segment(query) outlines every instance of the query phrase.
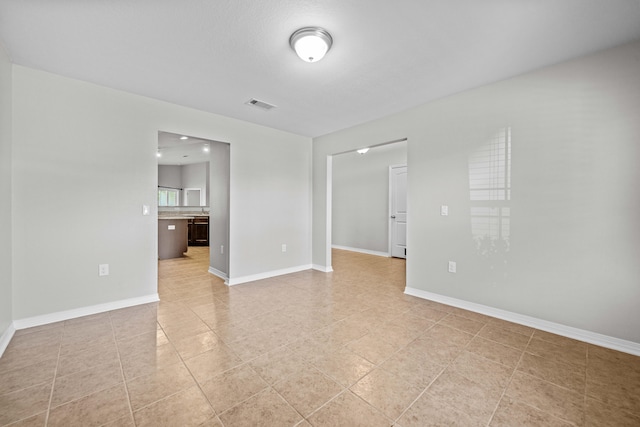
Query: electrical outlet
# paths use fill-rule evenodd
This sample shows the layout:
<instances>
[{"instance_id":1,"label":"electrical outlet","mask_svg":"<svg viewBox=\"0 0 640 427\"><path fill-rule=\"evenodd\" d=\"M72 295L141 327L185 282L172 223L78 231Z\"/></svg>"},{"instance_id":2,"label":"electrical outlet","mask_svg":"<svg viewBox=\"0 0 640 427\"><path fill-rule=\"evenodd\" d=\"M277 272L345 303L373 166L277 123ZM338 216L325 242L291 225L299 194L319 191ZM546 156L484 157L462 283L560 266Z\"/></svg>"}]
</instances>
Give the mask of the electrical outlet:
<instances>
[{"instance_id":1,"label":"electrical outlet","mask_svg":"<svg viewBox=\"0 0 640 427\"><path fill-rule=\"evenodd\" d=\"M287 246L286 244L282 244L282 251L283 253L287 251Z\"/></svg>"},{"instance_id":2,"label":"electrical outlet","mask_svg":"<svg viewBox=\"0 0 640 427\"><path fill-rule=\"evenodd\" d=\"M100 264L99 267L99 276L108 276L109 274L109 264Z\"/></svg>"},{"instance_id":3,"label":"electrical outlet","mask_svg":"<svg viewBox=\"0 0 640 427\"><path fill-rule=\"evenodd\" d=\"M449 261L448 264L448 272L452 273L456 273L456 262L452 261Z\"/></svg>"}]
</instances>

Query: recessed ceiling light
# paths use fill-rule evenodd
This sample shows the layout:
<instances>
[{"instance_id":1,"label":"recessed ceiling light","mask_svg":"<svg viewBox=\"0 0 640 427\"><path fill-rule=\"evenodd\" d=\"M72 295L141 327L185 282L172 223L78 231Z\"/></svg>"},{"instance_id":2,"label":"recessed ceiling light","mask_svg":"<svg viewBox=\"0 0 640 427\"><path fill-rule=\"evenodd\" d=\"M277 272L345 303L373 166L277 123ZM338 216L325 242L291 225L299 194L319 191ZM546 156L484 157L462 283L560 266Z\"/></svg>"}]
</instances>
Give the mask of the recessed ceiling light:
<instances>
[{"instance_id":1,"label":"recessed ceiling light","mask_svg":"<svg viewBox=\"0 0 640 427\"><path fill-rule=\"evenodd\" d=\"M189 138L186 136L181 136L180 139L182 140L186 140Z\"/></svg>"},{"instance_id":2,"label":"recessed ceiling light","mask_svg":"<svg viewBox=\"0 0 640 427\"><path fill-rule=\"evenodd\" d=\"M292 34L289 41L291 47L301 59L307 62L316 62L322 59L329 50L331 48L333 40L329 32L322 28L316 27L305 27L299 29Z\"/></svg>"}]
</instances>

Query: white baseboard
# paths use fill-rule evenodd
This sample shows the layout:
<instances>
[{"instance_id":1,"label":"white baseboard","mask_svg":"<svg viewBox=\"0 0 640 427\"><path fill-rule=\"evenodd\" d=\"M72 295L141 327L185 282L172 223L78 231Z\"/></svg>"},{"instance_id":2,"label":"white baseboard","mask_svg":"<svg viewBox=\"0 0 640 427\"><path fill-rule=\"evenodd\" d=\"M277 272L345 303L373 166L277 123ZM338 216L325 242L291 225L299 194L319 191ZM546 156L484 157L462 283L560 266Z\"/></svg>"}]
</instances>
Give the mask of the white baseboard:
<instances>
[{"instance_id":1,"label":"white baseboard","mask_svg":"<svg viewBox=\"0 0 640 427\"><path fill-rule=\"evenodd\" d=\"M13 323L16 330L67 320L75 318L104 312L143 304L159 301L158 293L154 293L149 295L121 300L90 306L84 307L58 312L16 320Z\"/></svg>"},{"instance_id":2,"label":"white baseboard","mask_svg":"<svg viewBox=\"0 0 640 427\"><path fill-rule=\"evenodd\" d=\"M310 265L303 265L299 266L277 270L251 275L243 276L236 278L229 278L225 283L231 286L254 281L259 280L265 279L282 275L289 274L311 269L313 267Z\"/></svg>"},{"instance_id":3,"label":"white baseboard","mask_svg":"<svg viewBox=\"0 0 640 427\"><path fill-rule=\"evenodd\" d=\"M349 251L362 253L372 255L386 257L390 257L389 253L387 252L374 251L370 250L350 247L337 245L332 245L333 250L334 249L345 250Z\"/></svg>"},{"instance_id":4,"label":"white baseboard","mask_svg":"<svg viewBox=\"0 0 640 427\"><path fill-rule=\"evenodd\" d=\"M11 323L0 337L0 356L1 358L3 354L10 342L16 330L13 323Z\"/></svg>"},{"instance_id":5,"label":"white baseboard","mask_svg":"<svg viewBox=\"0 0 640 427\"><path fill-rule=\"evenodd\" d=\"M625 340L593 332L572 327L536 318L487 306L450 297L425 291L418 289L406 287L404 293L410 295L456 307L527 326L544 331L615 350L638 356L640 356L640 343Z\"/></svg>"},{"instance_id":6,"label":"white baseboard","mask_svg":"<svg viewBox=\"0 0 640 427\"><path fill-rule=\"evenodd\" d=\"M333 272L333 268L330 266L323 266L315 264L313 264L312 267L313 270L315 270L327 273L332 272Z\"/></svg>"},{"instance_id":7,"label":"white baseboard","mask_svg":"<svg viewBox=\"0 0 640 427\"><path fill-rule=\"evenodd\" d=\"M225 273L221 271L210 266L208 269L208 272L224 280L226 285L227 283L228 285L228 275Z\"/></svg>"}]
</instances>

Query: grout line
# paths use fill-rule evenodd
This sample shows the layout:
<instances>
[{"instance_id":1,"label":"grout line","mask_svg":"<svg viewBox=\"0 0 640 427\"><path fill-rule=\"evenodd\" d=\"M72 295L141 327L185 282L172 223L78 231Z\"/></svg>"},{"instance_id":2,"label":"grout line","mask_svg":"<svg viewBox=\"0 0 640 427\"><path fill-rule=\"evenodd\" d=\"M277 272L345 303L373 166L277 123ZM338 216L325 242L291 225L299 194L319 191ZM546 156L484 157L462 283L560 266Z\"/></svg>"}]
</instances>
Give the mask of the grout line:
<instances>
[{"instance_id":1,"label":"grout line","mask_svg":"<svg viewBox=\"0 0 640 427\"><path fill-rule=\"evenodd\" d=\"M64 333L67 325L63 325L62 331L58 347L58 353L56 365L54 372L54 375L51 386L51 390L45 418L45 427L48 425L51 408L52 401L55 388L55 385L58 373L58 369L60 364L60 360L62 343L64 338Z\"/></svg>"},{"instance_id":2,"label":"grout line","mask_svg":"<svg viewBox=\"0 0 640 427\"><path fill-rule=\"evenodd\" d=\"M127 381L125 376L117 338L116 339L115 329L113 324L113 320L111 316L111 312L108 312L111 328L117 355L118 357L118 363L120 367L120 373L122 377L123 385L127 402L129 409L129 415L135 426L135 419L133 413L130 396L129 394Z\"/></svg>"}]
</instances>

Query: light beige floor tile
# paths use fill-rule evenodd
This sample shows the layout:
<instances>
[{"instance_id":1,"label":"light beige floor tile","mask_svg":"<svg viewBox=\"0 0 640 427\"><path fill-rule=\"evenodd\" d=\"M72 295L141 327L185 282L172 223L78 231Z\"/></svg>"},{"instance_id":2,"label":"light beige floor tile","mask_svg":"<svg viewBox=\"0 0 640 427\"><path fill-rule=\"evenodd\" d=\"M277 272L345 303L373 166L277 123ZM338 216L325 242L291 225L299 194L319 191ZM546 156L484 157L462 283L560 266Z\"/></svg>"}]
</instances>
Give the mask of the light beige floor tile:
<instances>
[{"instance_id":1,"label":"light beige floor tile","mask_svg":"<svg viewBox=\"0 0 640 427\"><path fill-rule=\"evenodd\" d=\"M41 413L19 421L11 424L7 427L44 427L46 422L47 416L47 411Z\"/></svg>"},{"instance_id":2,"label":"light beige floor tile","mask_svg":"<svg viewBox=\"0 0 640 427\"><path fill-rule=\"evenodd\" d=\"M23 368L53 359L57 360L59 354L60 344L48 344L25 349L13 350L7 349L0 359L0 375L6 372Z\"/></svg>"},{"instance_id":3,"label":"light beige floor tile","mask_svg":"<svg viewBox=\"0 0 640 427\"><path fill-rule=\"evenodd\" d=\"M31 387L6 394L0 395L0 425L8 424L38 414L47 409L49 402L51 390L51 384L42 384Z\"/></svg>"},{"instance_id":4,"label":"light beige floor tile","mask_svg":"<svg viewBox=\"0 0 640 427\"><path fill-rule=\"evenodd\" d=\"M568 388L576 392L581 393L585 392L586 367L582 366L574 365L558 361L554 358L542 357L525 352L517 368L517 370L550 382L562 387Z\"/></svg>"},{"instance_id":5,"label":"light beige floor tile","mask_svg":"<svg viewBox=\"0 0 640 427\"><path fill-rule=\"evenodd\" d=\"M456 408L451 406L443 398L427 393L423 393L416 401L398 420L395 426L402 427L438 427L445 426L468 427L482 427L487 424L474 418Z\"/></svg>"},{"instance_id":6,"label":"light beige floor tile","mask_svg":"<svg viewBox=\"0 0 640 427\"><path fill-rule=\"evenodd\" d=\"M245 364L232 369L220 375L214 377L209 381L203 383L201 387L207 398L216 412L220 414L265 389L269 386L249 365Z\"/></svg>"},{"instance_id":7,"label":"light beige floor tile","mask_svg":"<svg viewBox=\"0 0 640 427\"><path fill-rule=\"evenodd\" d=\"M530 340L529 336L507 330L492 324L486 324L477 335L481 337L520 350L524 350Z\"/></svg>"},{"instance_id":8,"label":"light beige floor tile","mask_svg":"<svg viewBox=\"0 0 640 427\"><path fill-rule=\"evenodd\" d=\"M321 356L312 362L314 366L340 384L344 387L348 387L355 383L373 369L374 365L369 362L365 359L344 348L333 352L325 356Z\"/></svg>"},{"instance_id":9,"label":"light beige floor tile","mask_svg":"<svg viewBox=\"0 0 640 427\"><path fill-rule=\"evenodd\" d=\"M307 418L310 424L315 427L330 426L351 426L374 427L388 427L393 423L381 413L353 394L349 391L345 391Z\"/></svg>"},{"instance_id":10,"label":"light beige floor tile","mask_svg":"<svg viewBox=\"0 0 640 427\"><path fill-rule=\"evenodd\" d=\"M449 314L438 322L441 325L447 326L472 334L476 334L486 323L469 319L465 317Z\"/></svg>"},{"instance_id":11,"label":"light beige floor tile","mask_svg":"<svg viewBox=\"0 0 640 427\"><path fill-rule=\"evenodd\" d=\"M206 399L202 394L198 387L191 387L152 404L134 412L136 426L141 427L147 426L151 427L162 426L198 426L207 421L215 419L215 414Z\"/></svg>"},{"instance_id":12,"label":"light beige floor tile","mask_svg":"<svg viewBox=\"0 0 640 427\"><path fill-rule=\"evenodd\" d=\"M312 368L305 371L300 371L289 376L285 379L275 384L273 388L291 405L301 414L306 417L328 401L344 390L340 385L326 376L316 369Z\"/></svg>"},{"instance_id":13,"label":"light beige floor tile","mask_svg":"<svg viewBox=\"0 0 640 427\"><path fill-rule=\"evenodd\" d=\"M505 365L500 364L465 350L459 357L455 359L449 367L448 370L455 372L470 380L487 386L499 391L503 390L507 385L513 373L514 369Z\"/></svg>"},{"instance_id":14,"label":"light beige floor tile","mask_svg":"<svg viewBox=\"0 0 640 427\"><path fill-rule=\"evenodd\" d=\"M600 383L593 381L587 380L586 389L586 395L609 405L640 415L640 383L622 380L618 380L614 382Z\"/></svg>"},{"instance_id":15,"label":"light beige floor tile","mask_svg":"<svg viewBox=\"0 0 640 427\"><path fill-rule=\"evenodd\" d=\"M111 363L116 363L118 360L118 354L116 345L113 341L106 344L99 344L95 346L89 347L81 351L61 355L58 363L57 376L64 376L91 368L95 366Z\"/></svg>"},{"instance_id":16,"label":"light beige floor tile","mask_svg":"<svg viewBox=\"0 0 640 427\"><path fill-rule=\"evenodd\" d=\"M55 372L57 359L50 359L33 365L10 371L5 372L0 374L0 395L16 391L44 383L52 384Z\"/></svg>"},{"instance_id":17,"label":"light beige floor tile","mask_svg":"<svg viewBox=\"0 0 640 427\"><path fill-rule=\"evenodd\" d=\"M59 328L55 329L49 330L44 330L27 334L22 334L14 337L7 347L5 351L10 352L29 349L30 348L60 344L62 340L62 334L63 330Z\"/></svg>"},{"instance_id":18,"label":"light beige floor tile","mask_svg":"<svg viewBox=\"0 0 640 427\"><path fill-rule=\"evenodd\" d=\"M183 359L188 359L210 350L211 350L223 342L213 332L210 331L202 333L189 337L184 337L172 342L178 352Z\"/></svg>"},{"instance_id":19,"label":"light beige floor tile","mask_svg":"<svg viewBox=\"0 0 640 427\"><path fill-rule=\"evenodd\" d=\"M619 427L635 427L640 426L640 414L633 414L614 406L607 405L599 401L589 398L586 400L585 426L590 427L602 426L609 425Z\"/></svg>"},{"instance_id":20,"label":"light beige floor tile","mask_svg":"<svg viewBox=\"0 0 640 427\"><path fill-rule=\"evenodd\" d=\"M309 370L311 368L307 358L301 354L292 350L287 346L283 346L262 355L257 358L250 361L249 364L267 383L272 384L284 379L291 375Z\"/></svg>"},{"instance_id":21,"label":"light beige floor tile","mask_svg":"<svg viewBox=\"0 0 640 427\"><path fill-rule=\"evenodd\" d=\"M132 337L124 338L120 340L117 340L117 344L120 357L127 357L142 351L149 351L149 349L155 348L163 345L170 344L166 336L162 330L157 330L154 332L149 332Z\"/></svg>"},{"instance_id":22,"label":"light beige floor tile","mask_svg":"<svg viewBox=\"0 0 640 427\"><path fill-rule=\"evenodd\" d=\"M381 369L376 369L367 375L350 388L352 392L379 410L384 414L391 419L396 419L402 414L419 395L423 390L423 388L409 383L399 377Z\"/></svg>"},{"instance_id":23,"label":"light beige floor tile","mask_svg":"<svg viewBox=\"0 0 640 427\"><path fill-rule=\"evenodd\" d=\"M121 362L124 374L126 380L130 380L136 377L151 374L174 364L183 362L175 350L172 345L162 345L157 347L153 346L145 347L136 353L125 356L121 356Z\"/></svg>"},{"instance_id":24,"label":"light beige floor tile","mask_svg":"<svg viewBox=\"0 0 640 427\"><path fill-rule=\"evenodd\" d=\"M582 425L584 420L584 394L580 394L520 372L516 371L506 391L506 395L513 399L529 405L544 412L546 412L554 416L578 425Z\"/></svg>"},{"instance_id":25,"label":"light beige floor tile","mask_svg":"<svg viewBox=\"0 0 640 427\"><path fill-rule=\"evenodd\" d=\"M393 345L385 340L376 332L374 333L370 333L358 339L347 344L346 347L354 353L366 359L374 365L378 365L391 357L401 346Z\"/></svg>"},{"instance_id":26,"label":"light beige floor tile","mask_svg":"<svg viewBox=\"0 0 640 427\"><path fill-rule=\"evenodd\" d=\"M123 415L117 414L120 392L110 405L105 403L110 390L124 387L122 374L111 376L96 367L121 364L133 407L142 422L211 426L257 424L309 425L328 424L404 426L421 425L487 425L487 414L493 413L492 425L567 425L636 425L640 416L640 358L446 305L405 295L405 261L336 250L333 255L334 273L327 274L310 270L258 281L231 288L208 273L209 248L191 248L185 258L158 262L158 291L162 301L18 331L0 361L0 426L8 419L24 425L43 425L51 395L55 395L51 412L53 423L85 418L84 424L133 427L134 422L128 401ZM223 383L230 390L257 383L258 392L245 399L241 392L220 419L212 409L192 422L182 408L208 399L196 393L198 385L220 386L213 379L242 366L253 374ZM92 414L103 412L118 418L96 421ZM408 403L408 390L419 390L417 400ZM52 388L53 372L57 364L56 389ZM310 417L307 422L288 402ZM385 416L374 405L392 417L400 412L398 420ZM363 399L344 387L352 387ZM508 382L507 395L500 399Z\"/></svg>"},{"instance_id":27,"label":"light beige floor tile","mask_svg":"<svg viewBox=\"0 0 640 427\"><path fill-rule=\"evenodd\" d=\"M571 427L575 425L567 422L526 404L512 399L507 396L505 396L500 403L494 415L490 424L491 427L505 427L520 426L525 427L529 426L562 427Z\"/></svg>"},{"instance_id":28,"label":"light beige floor tile","mask_svg":"<svg viewBox=\"0 0 640 427\"><path fill-rule=\"evenodd\" d=\"M561 345L535 338L534 337L526 348L526 352L543 357L553 358L561 362L568 363L580 366L586 366L587 358L587 346L565 345Z\"/></svg>"},{"instance_id":29,"label":"light beige floor tile","mask_svg":"<svg viewBox=\"0 0 640 427\"><path fill-rule=\"evenodd\" d=\"M487 323L493 326L495 326L503 329L530 337L535 333L533 328L493 317L487 318Z\"/></svg>"},{"instance_id":30,"label":"light beige floor tile","mask_svg":"<svg viewBox=\"0 0 640 427\"><path fill-rule=\"evenodd\" d=\"M477 336L467 345L466 350L493 361L507 366L515 368L519 361L523 352L523 351L489 340Z\"/></svg>"},{"instance_id":31,"label":"light beige floor tile","mask_svg":"<svg viewBox=\"0 0 640 427\"><path fill-rule=\"evenodd\" d=\"M439 364L433 361L429 355L418 350L414 350L407 348L401 350L396 353L389 359L380 365L380 368L385 370L401 378L405 381L420 388L424 389L443 372L447 364Z\"/></svg>"},{"instance_id":32,"label":"light beige floor tile","mask_svg":"<svg viewBox=\"0 0 640 427\"><path fill-rule=\"evenodd\" d=\"M446 371L439 376L427 390L426 393L437 396L446 402L450 406L459 410L465 413L478 422L488 423L502 395L502 390L498 390L493 387L470 380L455 372Z\"/></svg>"},{"instance_id":33,"label":"light beige floor tile","mask_svg":"<svg viewBox=\"0 0 640 427\"><path fill-rule=\"evenodd\" d=\"M52 407L55 407L65 403L113 386L124 381L122 375L120 364L118 361L110 363L96 366L88 369L64 376L56 376L51 403Z\"/></svg>"},{"instance_id":34,"label":"light beige floor tile","mask_svg":"<svg viewBox=\"0 0 640 427\"><path fill-rule=\"evenodd\" d=\"M165 368L148 375L137 377L127 382L127 387L132 408L135 411L156 401L195 385L195 381L185 366L180 363Z\"/></svg>"},{"instance_id":35,"label":"light beige floor tile","mask_svg":"<svg viewBox=\"0 0 640 427\"><path fill-rule=\"evenodd\" d=\"M48 426L54 427L59 426L63 427L70 426L99 426L115 420L121 419L131 413L130 412L123 383L118 385L81 398L52 409L49 416Z\"/></svg>"},{"instance_id":36,"label":"light beige floor tile","mask_svg":"<svg viewBox=\"0 0 640 427\"><path fill-rule=\"evenodd\" d=\"M302 417L276 392L270 388L252 397L219 416L225 427L264 426L271 426L275 427L286 426L292 426L303 420Z\"/></svg>"},{"instance_id":37,"label":"light beige floor tile","mask_svg":"<svg viewBox=\"0 0 640 427\"><path fill-rule=\"evenodd\" d=\"M202 384L212 378L241 364L242 360L225 345L221 344L208 351L186 360L185 363L198 383Z\"/></svg>"}]
</instances>

